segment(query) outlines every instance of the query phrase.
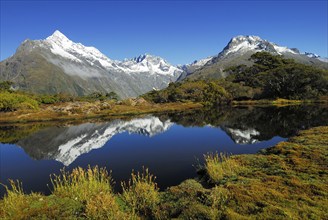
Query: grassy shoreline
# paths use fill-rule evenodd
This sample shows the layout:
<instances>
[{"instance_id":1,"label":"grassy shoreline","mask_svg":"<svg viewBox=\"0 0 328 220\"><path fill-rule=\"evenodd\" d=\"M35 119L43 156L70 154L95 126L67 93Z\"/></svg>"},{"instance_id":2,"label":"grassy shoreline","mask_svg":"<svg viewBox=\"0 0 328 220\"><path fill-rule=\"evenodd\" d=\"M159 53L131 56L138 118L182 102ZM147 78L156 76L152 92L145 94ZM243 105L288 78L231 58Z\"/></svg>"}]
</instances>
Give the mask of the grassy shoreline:
<instances>
[{"instance_id":1,"label":"grassy shoreline","mask_svg":"<svg viewBox=\"0 0 328 220\"><path fill-rule=\"evenodd\" d=\"M0 123L3 124L26 123L33 122L67 121L75 121L100 118L107 119L111 119L155 113L162 113L180 111L202 108L204 106L200 103L194 103L190 102L186 103L176 103L154 104L149 103L140 105L117 104L113 104L109 102L69 102L71 103L65 103L54 105L43 105L37 110L20 110L12 112L0 112ZM74 104L78 103L78 105Z\"/></svg>"},{"instance_id":2,"label":"grassy shoreline","mask_svg":"<svg viewBox=\"0 0 328 220\"><path fill-rule=\"evenodd\" d=\"M198 102L175 102L158 104L146 102L142 103L132 103L127 100L125 100L118 104L112 101L77 102L68 102L53 104L41 105L38 109L28 110L19 110L11 112L0 112L0 123L3 124L29 123L38 122L43 122L76 121L98 119L105 119L127 118L139 115L158 113L163 113L192 110L203 108L206 104ZM234 107L243 106L274 106L279 107L295 105L312 105L317 104L324 105L328 104L328 100L297 100L278 99L274 100L258 100L236 101L231 102L230 106Z\"/></svg>"},{"instance_id":3,"label":"grassy shoreline","mask_svg":"<svg viewBox=\"0 0 328 220\"><path fill-rule=\"evenodd\" d=\"M123 188L123 193L115 193L112 188L112 179L106 170L96 167L85 170L78 168L71 173L64 172L59 176L52 176L54 189L51 195L45 196L38 193L24 194L19 184L13 183L4 199L0 200L0 218L9 219L54 218L62 218L79 219L83 218L100 219L169 219L173 218L186 219L328 219L328 213L328 126L322 126L303 131L286 141L252 155L239 155L233 156L211 153L204 156L205 162L198 168L199 178L186 180L179 185L173 186L162 192L157 188L155 177L146 169L141 173L132 173L130 182L121 184Z\"/></svg>"}]
</instances>

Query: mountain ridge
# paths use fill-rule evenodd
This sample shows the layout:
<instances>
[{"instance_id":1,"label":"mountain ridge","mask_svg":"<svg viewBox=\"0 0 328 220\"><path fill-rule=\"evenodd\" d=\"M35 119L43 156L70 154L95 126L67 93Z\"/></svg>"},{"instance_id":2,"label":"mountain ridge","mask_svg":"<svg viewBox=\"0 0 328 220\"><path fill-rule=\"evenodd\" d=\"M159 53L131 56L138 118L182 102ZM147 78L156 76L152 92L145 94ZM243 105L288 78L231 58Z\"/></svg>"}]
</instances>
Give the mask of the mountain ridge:
<instances>
[{"instance_id":1,"label":"mountain ridge","mask_svg":"<svg viewBox=\"0 0 328 220\"><path fill-rule=\"evenodd\" d=\"M275 55L282 55L287 58L291 58L301 63L309 65L313 65L318 66L322 68L328 69L328 65L325 60L318 56L317 57L309 56L306 54L300 53L299 49L281 46L253 35L240 35L232 38L224 49L219 53L211 59L206 62L207 63L190 74L186 74L186 78L196 79L203 78L215 78L226 77L225 69L232 66L243 64L247 65L251 65L252 63L249 59L251 55L257 52L261 52L265 51L271 53ZM179 80L184 79L180 77Z\"/></svg>"},{"instance_id":2,"label":"mountain ridge","mask_svg":"<svg viewBox=\"0 0 328 220\"><path fill-rule=\"evenodd\" d=\"M307 53L301 54L298 50L280 46L274 43L264 40L257 36L247 35L246 36L240 35L232 38L224 49L216 55L197 60L189 64L174 66L161 57L148 54L143 54L129 59L125 59L121 61L111 59L102 53L97 48L73 42L57 29L52 35L43 40L25 40L18 48L15 54L0 63L1 70L0 75L0 80L6 80L13 81L15 89L20 89L37 93L66 93L74 95L86 95L95 92L107 93L110 92L115 92L122 98L138 96L151 90L156 90L166 88L170 82L174 82L188 78L194 79L205 78L218 78L227 76L223 70L230 66L242 64L250 65L249 57L256 52L265 51L295 59L302 63L313 65L328 69L328 64L324 62L326 59L312 53Z\"/></svg>"}]
</instances>

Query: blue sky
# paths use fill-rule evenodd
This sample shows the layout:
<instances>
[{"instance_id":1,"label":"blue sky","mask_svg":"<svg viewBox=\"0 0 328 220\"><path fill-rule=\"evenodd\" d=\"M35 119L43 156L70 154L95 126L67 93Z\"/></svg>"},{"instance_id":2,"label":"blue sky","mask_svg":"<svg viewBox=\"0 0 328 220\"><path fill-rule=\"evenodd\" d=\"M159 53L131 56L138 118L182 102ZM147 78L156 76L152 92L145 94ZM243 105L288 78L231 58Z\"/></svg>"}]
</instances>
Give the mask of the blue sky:
<instances>
[{"instance_id":1,"label":"blue sky","mask_svg":"<svg viewBox=\"0 0 328 220\"><path fill-rule=\"evenodd\" d=\"M17 1L1 1L1 61L13 54L22 41L26 39L44 39L58 29L73 41L82 43L87 46L94 46L110 58L121 60L125 58L131 58L146 53L157 55L162 57L173 64L183 64L218 53L223 49L231 38L237 35L257 35L264 39L274 42L282 46L295 47L302 51L313 52L328 58L328 38L327 34L328 10L327 0L321 1L281 1L179 1L167 0L167 1Z\"/></svg>"}]
</instances>

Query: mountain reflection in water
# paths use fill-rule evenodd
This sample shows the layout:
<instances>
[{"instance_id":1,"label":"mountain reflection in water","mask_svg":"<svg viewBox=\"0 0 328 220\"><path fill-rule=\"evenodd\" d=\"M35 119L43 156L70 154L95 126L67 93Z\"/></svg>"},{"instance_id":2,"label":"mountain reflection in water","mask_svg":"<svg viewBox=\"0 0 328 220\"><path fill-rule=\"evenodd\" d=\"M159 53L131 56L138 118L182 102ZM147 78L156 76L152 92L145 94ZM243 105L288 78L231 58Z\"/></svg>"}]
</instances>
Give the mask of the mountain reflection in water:
<instances>
[{"instance_id":1,"label":"mountain reflection in water","mask_svg":"<svg viewBox=\"0 0 328 220\"><path fill-rule=\"evenodd\" d=\"M93 149L97 149L102 147L114 136L124 132L140 134L151 137L166 130L174 124L168 120L161 122L158 117L148 116L143 118L134 119L130 121L117 120L107 123L87 123L75 126L61 127L52 127L44 129L19 141L15 144L25 149L30 156L37 159L53 159L58 161L67 166L71 164L74 160L82 154L88 153Z\"/></svg>"},{"instance_id":2,"label":"mountain reflection in water","mask_svg":"<svg viewBox=\"0 0 328 220\"><path fill-rule=\"evenodd\" d=\"M202 162L202 155L209 151L228 152L233 154L254 153L261 149L269 147L295 134L301 129L328 124L328 115L326 107L314 106L292 106L288 107L258 107L215 109L191 111L156 115L151 115L129 120L115 120L107 122L86 123L75 125L65 125L61 124L49 126L40 124L15 126L0 126L0 142L1 164L0 182L7 183L8 178L22 180L27 191L41 191L49 194L49 189L45 187L49 180L49 173L58 173L63 166L68 166L68 171L78 166L86 167L88 164L93 165L105 166L113 171L113 177L117 182L128 179L132 169L140 169L142 165L148 166L158 178L159 185L162 189L179 183L187 178L191 178L196 176L195 170L192 166L198 157ZM5 191L1 187L1 197Z\"/></svg>"}]
</instances>

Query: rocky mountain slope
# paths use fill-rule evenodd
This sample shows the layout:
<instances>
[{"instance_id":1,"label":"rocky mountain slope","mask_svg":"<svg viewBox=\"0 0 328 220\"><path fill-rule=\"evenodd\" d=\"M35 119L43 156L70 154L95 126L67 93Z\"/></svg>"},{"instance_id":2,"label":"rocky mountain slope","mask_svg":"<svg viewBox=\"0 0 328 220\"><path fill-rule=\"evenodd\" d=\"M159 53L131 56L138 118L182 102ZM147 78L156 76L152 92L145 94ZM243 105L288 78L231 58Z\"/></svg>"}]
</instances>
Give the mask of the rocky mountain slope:
<instances>
[{"instance_id":1,"label":"rocky mountain slope","mask_svg":"<svg viewBox=\"0 0 328 220\"><path fill-rule=\"evenodd\" d=\"M286 47L280 46L274 43L264 40L257 36L238 36L231 39L227 46L217 55L212 57L209 57L204 64L204 65L197 68L193 71L187 72L184 77L180 77L179 79L189 78L193 79L206 78L218 78L226 76L224 70L229 67L242 64L251 65L249 59L252 54L263 51L269 52L275 55L282 55L287 58L295 59L296 61L304 64L316 66L320 68L328 69L328 64L326 59L314 54L310 53L300 53L299 49L293 48L291 49Z\"/></svg>"},{"instance_id":2,"label":"rocky mountain slope","mask_svg":"<svg viewBox=\"0 0 328 220\"><path fill-rule=\"evenodd\" d=\"M215 78L226 77L224 69L231 66L243 64L250 65L249 57L256 52L265 51L275 54L279 54L288 58L292 58L302 63L328 69L328 60L312 53L301 53L296 49L290 49L262 39L256 36L239 36L232 38L226 47L217 56L211 56L189 64L177 66L173 66L160 57L150 55L146 54L132 59L126 59L122 61L112 60L93 47L88 47L81 44L73 42L60 32L56 30L52 35L43 40L25 40L19 47L14 55L0 63L0 81L8 80L14 82L14 88L37 93L67 93L73 95L86 95L96 92L106 93L112 91L117 93L121 98L134 97L142 94L154 89L163 89L171 82L188 78L194 79L205 78Z\"/></svg>"},{"instance_id":3,"label":"rocky mountain slope","mask_svg":"<svg viewBox=\"0 0 328 220\"><path fill-rule=\"evenodd\" d=\"M148 55L142 55L136 58L122 61L111 60L94 47L87 47L79 43L75 43L57 30L52 35L44 40L26 40L22 43L13 56L1 62L1 67L0 80L9 80L15 82L14 86L17 88L38 93L67 93L75 95L85 95L95 92L107 92L114 91L122 98L137 96L153 89L162 89L169 83L176 80L181 74L182 70L173 66L163 59L159 57Z\"/></svg>"}]
</instances>

